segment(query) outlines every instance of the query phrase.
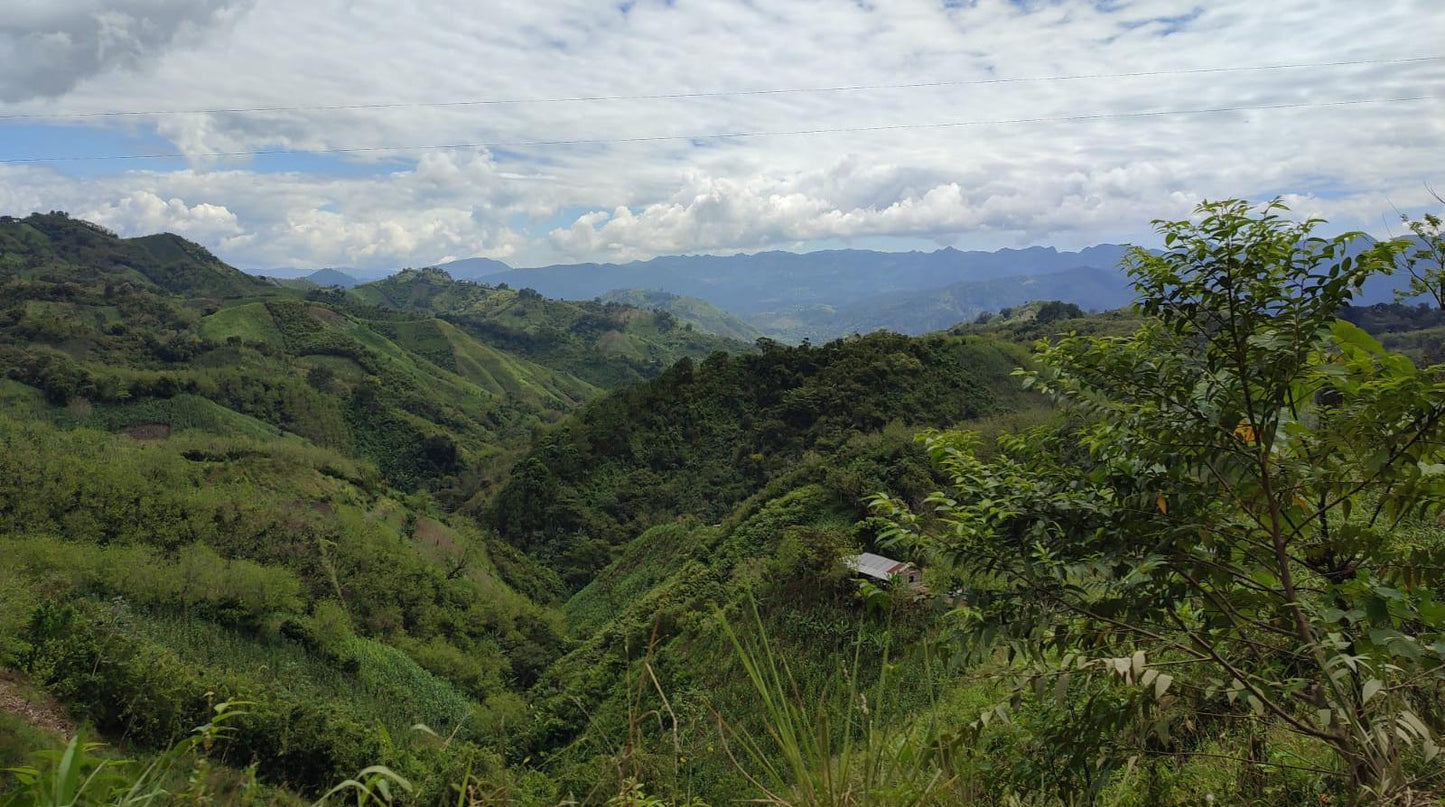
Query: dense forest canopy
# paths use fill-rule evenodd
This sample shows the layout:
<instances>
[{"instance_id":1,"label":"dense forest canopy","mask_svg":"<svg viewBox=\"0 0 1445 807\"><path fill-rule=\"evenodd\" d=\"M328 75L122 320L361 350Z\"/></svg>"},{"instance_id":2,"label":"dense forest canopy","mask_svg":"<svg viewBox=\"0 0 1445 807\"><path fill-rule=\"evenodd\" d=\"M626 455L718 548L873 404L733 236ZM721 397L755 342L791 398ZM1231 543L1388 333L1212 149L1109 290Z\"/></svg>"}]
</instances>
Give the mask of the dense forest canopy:
<instances>
[{"instance_id":1,"label":"dense forest canopy","mask_svg":"<svg viewBox=\"0 0 1445 807\"><path fill-rule=\"evenodd\" d=\"M792 468L809 452L832 455L856 435L879 432L891 423L938 427L1014 410L1026 401L1008 374L1026 360L1026 353L1014 345L982 337L905 337L881 333L817 346L788 347L763 339L756 355L714 355L699 364L685 359L653 381L605 395L541 438L531 454L519 463L491 505L489 520L499 534L535 556L547 558L568 579L583 584L609 557L609 548L621 545L646 527L685 513L712 522L774 478Z\"/></svg>"}]
</instances>

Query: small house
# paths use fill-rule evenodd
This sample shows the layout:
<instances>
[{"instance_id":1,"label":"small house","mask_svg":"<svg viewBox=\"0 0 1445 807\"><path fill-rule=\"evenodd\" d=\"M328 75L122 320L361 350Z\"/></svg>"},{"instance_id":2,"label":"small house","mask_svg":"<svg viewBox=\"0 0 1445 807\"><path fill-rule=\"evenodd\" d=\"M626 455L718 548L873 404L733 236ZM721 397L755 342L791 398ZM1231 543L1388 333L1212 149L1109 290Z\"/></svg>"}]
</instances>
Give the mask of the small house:
<instances>
[{"instance_id":1,"label":"small house","mask_svg":"<svg viewBox=\"0 0 1445 807\"><path fill-rule=\"evenodd\" d=\"M860 574L885 582L892 582L896 579L912 588L919 588L922 584L922 570L914 564L896 560L872 553L865 553L845 558L845 566Z\"/></svg>"}]
</instances>

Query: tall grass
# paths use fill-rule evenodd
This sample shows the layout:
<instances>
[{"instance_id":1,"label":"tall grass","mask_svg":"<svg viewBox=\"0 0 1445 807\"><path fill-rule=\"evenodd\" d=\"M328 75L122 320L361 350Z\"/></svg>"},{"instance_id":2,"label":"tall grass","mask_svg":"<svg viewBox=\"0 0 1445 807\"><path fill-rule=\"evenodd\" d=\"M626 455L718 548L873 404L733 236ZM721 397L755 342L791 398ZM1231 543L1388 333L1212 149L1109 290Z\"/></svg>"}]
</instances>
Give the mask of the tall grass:
<instances>
[{"instance_id":1,"label":"tall grass","mask_svg":"<svg viewBox=\"0 0 1445 807\"><path fill-rule=\"evenodd\" d=\"M393 735L403 735L418 722L445 731L466 721L476 704L447 682L427 672L402 651L373 640L350 636L338 650L346 663L316 655L291 640L270 640L223 628L205 619L151 613L140 615L135 626L141 634L177 652L183 659L216 670L242 672L258 684L284 689L317 701L324 701L385 726Z\"/></svg>"},{"instance_id":2,"label":"tall grass","mask_svg":"<svg viewBox=\"0 0 1445 807\"><path fill-rule=\"evenodd\" d=\"M850 668L839 673L817 693L803 692L786 663L774 651L755 602L749 601L756 636L742 637L726 619L723 624L756 695L765 736L758 736L736 723L721 723L727 752L759 793L758 801L780 807L915 807L945 802L959 783L943 763L941 735L929 709L916 722L900 712L892 691L900 684L890 676L889 648L883 647L880 673L870 688L860 688L859 675L865 645L856 643Z\"/></svg>"},{"instance_id":3,"label":"tall grass","mask_svg":"<svg viewBox=\"0 0 1445 807\"><path fill-rule=\"evenodd\" d=\"M102 755L103 744L85 741L84 732L79 732L61 749L40 751L33 754L34 764L6 769L19 785L5 803L14 807L143 807L153 804L191 801L198 805L211 801L204 793L205 753L233 730L226 723L243 713L236 708L245 704L221 703L216 706L212 718L205 724L196 728L188 737L155 756L148 762ZM190 762L189 776L178 775L184 762Z\"/></svg>"}]
</instances>

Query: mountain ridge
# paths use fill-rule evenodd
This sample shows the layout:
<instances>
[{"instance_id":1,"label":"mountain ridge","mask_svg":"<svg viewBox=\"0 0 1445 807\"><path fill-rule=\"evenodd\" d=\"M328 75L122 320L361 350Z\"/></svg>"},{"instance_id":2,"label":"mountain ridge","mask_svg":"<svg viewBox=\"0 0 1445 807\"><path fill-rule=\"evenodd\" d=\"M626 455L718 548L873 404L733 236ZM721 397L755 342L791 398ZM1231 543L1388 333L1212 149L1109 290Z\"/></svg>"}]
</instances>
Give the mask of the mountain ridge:
<instances>
[{"instance_id":1,"label":"mountain ridge","mask_svg":"<svg viewBox=\"0 0 1445 807\"><path fill-rule=\"evenodd\" d=\"M608 263L561 264L513 271L493 276L490 280L534 289L546 295L571 299L590 299L616 289L641 288L697 297L740 317L798 305L845 306L884 292L922 290L965 280L983 280L1011 275L1040 274L1084 265L1115 266L1128 249L1122 245L1102 244L1071 252L1045 247L992 251L961 251L950 247L930 252L886 252L866 250L827 250L805 253L774 251L726 256L699 255L665 256L622 264Z\"/></svg>"}]
</instances>

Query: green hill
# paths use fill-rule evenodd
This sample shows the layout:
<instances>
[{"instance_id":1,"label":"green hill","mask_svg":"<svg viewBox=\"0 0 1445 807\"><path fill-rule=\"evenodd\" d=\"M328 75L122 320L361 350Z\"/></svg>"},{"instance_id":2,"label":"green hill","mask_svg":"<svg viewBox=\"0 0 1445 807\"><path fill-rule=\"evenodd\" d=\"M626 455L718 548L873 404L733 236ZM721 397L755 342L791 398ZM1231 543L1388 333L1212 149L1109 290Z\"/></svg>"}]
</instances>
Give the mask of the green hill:
<instances>
[{"instance_id":1,"label":"green hill","mask_svg":"<svg viewBox=\"0 0 1445 807\"><path fill-rule=\"evenodd\" d=\"M599 298L603 303L617 303L647 310L666 311L682 322L704 332L726 338L751 343L765 334L741 319L722 310L700 298L673 294L665 291L633 289L611 291Z\"/></svg>"},{"instance_id":2,"label":"green hill","mask_svg":"<svg viewBox=\"0 0 1445 807\"><path fill-rule=\"evenodd\" d=\"M489 520L504 537L553 565L574 583L583 583L611 559L610 552L650 526L684 513L713 521L812 452L829 454L858 434L876 432L893 422L935 427L1015 409L1028 402L1009 373L1026 359L1024 349L988 339L939 336L922 338L878 334L816 346L789 347L767 342L758 355L716 355L700 363L681 362L653 381L606 394L544 436L493 501Z\"/></svg>"},{"instance_id":3,"label":"green hill","mask_svg":"<svg viewBox=\"0 0 1445 807\"><path fill-rule=\"evenodd\" d=\"M1403 305L1347 306L1365 274L1392 269L1387 250L1346 252L1302 237L1310 228L1232 201L1166 226L1169 252L1138 256L1139 304L1094 315L1061 300L1030 300L922 337L883 332L797 346L704 333L717 313L683 298L636 291L584 304L412 270L349 290L251 280L174 235L125 239L60 214L0 219L0 804L285 806L341 799L367 805L875 805L1416 804L1438 801L1445 634L1438 571L1445 562L1445 367L1418 367L1362 332L1426 360L1441 353L1441 312ZM921 583L861 570L860 551L917 564Z\"/></svg>"},{"instance_id":4,"label":"green hill","mask_svg":"<svg viewBox=\"0 0 1445 807\"><path fill-rule=\"evenodd\" d=\"M246 722L246 751L266 760L267 779L315 789L382 759L420 773L430 752L407 737L416 722L452 733L480 754L490 730L483 705L527 685L562 647L558 620L508 581L536 594L545 574L504 545L492 545L476 527L388 489L376 467L286 435L199 398L176 397L159 404L89 414L52 407L37 390L10 381L0 387L0 556L0 664L17 665L63 700L74 715L134 744L166 745L208 719L214 691L252 702ZM390 751L378 742L378 725L400 740Z\"/></svg>"},{"instance_id":5,"label":"green hill","mask_svg":"<svg viewBox=\"0 0 1445 807\"><path fill-rule=\"evenodd\" d=\"M339 292L289 290L242 274L173 235L124 240L84 222L53 214L0 221L0 554L0 667L20 670L102 733L140 747L164 747L209 718L216 693L250 702L240 756L264 761L263 779L314 793L369 764L384 763L420 780L452 765L505 781L498 726L516 716L518 697L565 648L555 575L450 510L496 481L535 428L562 416L599 390L574 376L493 347L442 320L365 306ZM411 729L419 722L454 738L445 755ZM10 752L5 725L0 725L0 751Z\"/></svg>"},{"instance_id":6,"label":"green hill","mask_svg":"<svg viewBox=\"0 0 1445 807\"><path fill-rule=\"evenodd\" d=\"M598 391L592 383L482 342L454 326L425 315L377 310L337 291L286 289L248 276L215 260L200 247L170 235L123 240L81 221L51 213L0 223L0 371L43 392L52 403L101 414L158 401L149 409L158 419L171 410L159 404L180 395L194 396L282 431L376 463L390 483L408 490L423 487L464 499L501 473L505 455L524 444L535 424L555 419Z\"/></svg>"},{"instance_id":7,"label":"green hill","mask_svg":"<svg viewBox=\"0 0 1445 807\"><path fill-rule=\"evenodd\" d=\"M0 218L0 271L39 281L51 278L114 284L131 283L152 290L193 298L231 298L264 292L271 284L222 263L204 248L169 233L122 240L102 227L58 213L32 215L24 219Z\"/></svg>"},{"instance_id":8,"label":"green hill","mask_svg":"<svg viewBox=\"0 0 1445 807\"><path fill-rule=\"evenodd\" d=\"M592 384L607 388L654 376L682 357L702 358L716 351L750 350L750 345L708 334L681 323L674 316L615 303L581 302L548 299L533 291L455 280L440 269L405 270L382 280L358 286L349 293L365 304L442 318L488 344L572 374Z\"/></svg>"}]
</instances>

